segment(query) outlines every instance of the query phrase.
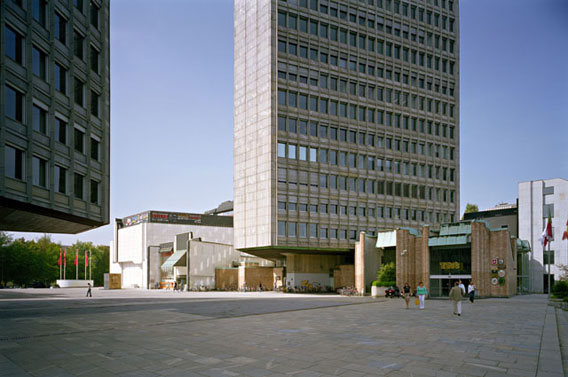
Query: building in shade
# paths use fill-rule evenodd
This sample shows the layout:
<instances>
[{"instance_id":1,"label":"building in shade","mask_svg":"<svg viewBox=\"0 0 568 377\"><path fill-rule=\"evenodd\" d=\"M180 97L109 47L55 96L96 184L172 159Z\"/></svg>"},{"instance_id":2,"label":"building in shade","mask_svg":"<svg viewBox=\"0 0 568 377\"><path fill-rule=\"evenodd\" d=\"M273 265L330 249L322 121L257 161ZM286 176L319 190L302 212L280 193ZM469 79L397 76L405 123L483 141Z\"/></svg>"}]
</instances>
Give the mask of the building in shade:
<instances>
[{"instance_id":1,"label":"building in shade","mask_svg":"<svg viewBox=\"0 0 568 377\"><path fill-rule=\"evenodd\" d=\"M532 252L530 256L530 291L536 293L548 292L548 273L550 264L551 283L559 279L561 273L559 265L568 265L568 240L562 240L562 236L567 227L568 217L568 181L563 178L519 182L518 189L519 237L530 241L532 248ZM549 215L552 221L553 235L554 239L550 244L550 258L549 260L548 246L544 248L540 241Z\"/></svg>"},{"instance_id":2,"label":"building in shade","mask_svg":"<svg viewBox=\"0 0 568 377\"><path fill-rule=\"evenodd\" d=\"M358 1L298 0L236 0L234 23L234 231L236 248L263 257L281 261L287 268L288 277L334 286L330 280L334 266L353 263L354 245L361 231L373 235L379 230L456 221L459 209L459 58L458 2L449 0L409 1L376 0Z\"/></svg>"},{"instance_id":3,"label":"building in shade","mask_svg":"<svg viewBox=\"0 0 568 377\"><path fill-rule=\"evenodd\" d=\"M508 229L511 235L511 236L518 237L518 211L517 204L499 203L495 207L484 210L474 212L464 213L463 220L482 220L486 221L489 228L494 229Z\"/></svg>"},{"instance_id":4,"label":"building in shade","mask_svg":"<svg viewBox=\"0 0 568 377\"><path fill-rule=\"evenodd\" d=\"M14 0L0 2L1 17L0 24L2 42L0 52L0 230L60 233L77 233L109 223L110 74L109 69L109 0L74 1Z\"/></svg>"}]
</instances>

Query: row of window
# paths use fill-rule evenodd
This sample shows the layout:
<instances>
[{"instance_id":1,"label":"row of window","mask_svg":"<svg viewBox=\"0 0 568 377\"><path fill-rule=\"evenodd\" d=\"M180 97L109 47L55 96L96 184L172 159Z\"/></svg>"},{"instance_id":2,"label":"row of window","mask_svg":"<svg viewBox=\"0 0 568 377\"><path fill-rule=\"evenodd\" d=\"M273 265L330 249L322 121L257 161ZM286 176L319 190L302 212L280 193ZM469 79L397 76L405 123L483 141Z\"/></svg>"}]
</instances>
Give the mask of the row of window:
<instances>
[{"instance_id":1,"label":"row of window","mask_svg":"<svg viewBox=\"0 0 568 377\"><path fill-rule=\"evenodd\" d=\"M355 216L362 217L394 219L417 221L435 221L435 213L427 211L423 209L409 209L394 207L387 207L379 206L368 207L365 205L348 205L333 203L318 204L302 202L292 202L278 201L278 210L282 213L284 211L295 212L308 212L311 214L326 214L346 216Z\"/></svg>"},{"instance_id":2,"label":"row of window","mask_svg":"<svg viewBox=\"0 0 568 377\"><path fill-rule=\"evenodd\" d=\"M290 90L278 89L278 106L284 106L317 112L328 115L341 117L364 122L375 123L400 128L401 124L401 119L410 119L399 114L387 112L383 114L383 110L365 106L361 106L355 103L349 103L305 93ZM454 105L441 101L401 92L402 96L398 99L398 103L409 103L409 107L413 109L441 115L445 116L454 117Z\"/></svg>"},{"instance_id":3,"label":"row of window","mask_svg":"<svg viewBox=\"0 0 568 377\"><path fill-rule=\"evenodd\" d=\"M330 150L323 148L316 148L292 144L278 143L278 157L302 161L306 161L323 164L328 164L335 166L354 168L365 170L391 173L454 182L455 176L455 169L451 168L437 166L405 161L379 158L362 154L351 153L342 151Z\"/></svg>"},{"instance_id":4,"label":"row of window","mask_svg":"<svg viewBox=\"0 0 568 377\"><path fill-rule=\"evenodd\" d=\"M326 124L313 121L308 121L304 119L289 118L282 116L278 116L278 130L291 133L297 133L301 135L308 135L334 141L346 142L373 147L393 149L400 151L429 155L420 151L420 145L417 140L394 139L394 146L392 136L386 135L375 135L375 133L366 132L345 128L340 128L334 125L330 126ZM388 124L394 123L396 128L401 128L439 137L454 139L454 127L430 121L387 113L390 120Z\"/></svg>"},{"instance_id":5,"label":"row of window","mask_svg":"<svg viewBox=\"0 0 568 377\"><path fill-rule=\"evenodd\" d=\"M9 145L5 145L5 176L11 178L26 181L26 175L25 152ZM37 156L32 156L32 183L37 186L49 189L49 162ZM53 187L56 193L68 194L68 169L56 164L53 167ZM73 173L73 196L77 199L86 200L87 195L85 182L87 178L83 175L78 173ZM100 182L91 179L90 183L88 196L90 203L96 204L100 204Z\"/></svg>"},{"instance_id":6,"label":"row of window","mask_svg":"<svg viewBox=\"0 0 568 377\"><path fill-rule=\"evenodd\" d=\"M291 185L290 188L295 186L337 190L372 195L383 195L426 200L448 203L454 203L455 199L455 191L442 188L413 184L362 178L358 178L338 175L299 171L292 169L278 168L278 183Z\"/></svg>"},{"instance_id":7,"label":"row of window","mask_svg":"<svg viewBox=\"0 0 568 377\"><path fill-rule=\"evenodd\" d=\"M24 65L25 58L23 52L24 38L10 27L6 26L5 40L6 44L5 55L21 65ZM48 56L44 51L35 45L32 45L32 71L34 75L48 82ZM56 90L67 95L67 68L59 62L54 62L54 76L53 80ZM80 78L74 77L74 84L75 102L84 107L84 88L85 84ZM90 67L94 72L98 73L99 69L99 53L97 49L91 45L90 48ZM83 56L83 43L76 44L75 54ZM96 92L92 91L98 100L98 95ZM98 114L98 104L95 109Z\"/></svg>"},{"instance_id":8,"label":"row of window","mask_svg":"<svg viewBox=\"0 0 568 377\"><path fill-rule=\"evenodd\" d=\"M32 0L32 9L31 7L32 18L45 28L47 28L48 22L48 0ZM55 28L55 38L65 45L66 39L67 19L62 14L55 10L53 16ZM89 2L89 11L90 23L95 29L99 29L100 8L94 1L90 0ZM73 0L74 5L83 15L85 12L84 0ZM16 4L21 8L23 8L23 0L11 0L11 2Z\"/></svg>"},{"instance_id":9,"label":"row of window","mask_svg":"<svg viewBox=\"0 0 568 377\"><path fill-rule=\"evenodd\" d=\"M16 89L8 85L5 86L5 116L21 123L27 124L25 106L26 106L25 95L17 89ZM48 106L35 99L34 98L32 108L32 118L31 122L33 129L43 134L48 134L47 120L48 116ZM99 95L91 90L91 111L92 115L98 116L99 110ZM84 96L80 98L76 97L76 104L80 99L84 100ZM57 139L66 145L66 140ZM63 122L56 118L54 122ZM75 87L78 88L79 84L75 83Z\"/></svg>"},{"instance_id":10,"label":"row of window","mask_svg":"<svg viewBox=\"0 0 568 377\"><path fill-rule=\"evenodd\" d=\"M24 117L25 98L23 94L7 85L5 87L5 113L7 117L26 124ZM34 131L49 136L50 134L48 124L48 107L42 104L38 101L34 100L32 107L32 117L31 124ZM66 145L68 144L68 123L57 116L53 118L54 135L57 141ZM74 145L75 151L85 154L85 131L81 126L77 125L73 128ZM90 152L91 158L98 161L100 152L100 142L92 136Z\"/></svg>"},{"instance_id":11,"label":"row of window","mask_svg":"<svg viewBox=\"0 0 568 377\"><path fill-rule=\"evenodd\" d=\"M329 228L320 224L286 221L278 221L278 237L299 238L313 238L339 240L349 240L353 241L357 240L360 233L366 230ZM423 216L422 221L433 221L440 222L453 221L453 215L449 214L426 212L422 212L422 214L426 214L430 216ZM373 236L376 232L373 230L368 230L365 232ZM424 220L425 217L432 218L432 220ZM417 218L413 220L419 221Z\"/></svg>"},{"instance_id":12,"label":"row of window","mask_svg":"<svg viewBox=\"0 0 568 377\"><path fill-rule=\"evenodd\" d=\"M314 47L309 47L296 41L289 41L282 39L278 39L278 49L279 53L284 53L306 59L340 68L374 76L374 64L367 66L367 59L361 57L356 55L348 55L347 53L327 52ZM453 75L455 70L455 61L428 54L397 45L386 43L384 49L381 47L377 54L390 57L440 72ZM382 44L378 44L377 47L382 46Z\"/></svg>"},{"instance_id":13,"label":"row of window","mask_svg":"<svg viewBox=\"0 0 568 377\"><path fill-rule=\"evenodd\" d=\"M314 162L327 163L334 165L345 163L346 160L355 167L355 162L358 154L324 148L320 148L280 142L278 144L278 157ZM386 149L436 158L454 160L455 148L431 143L418 143L414 141L410 142L406 140L395 139L393 144L393 138L386 138ZM371 162L368 167L366 161L382 160L373 156L367 156L363 154L359 154L358 162L359 160L358 168L362 168L371 169ZM381 136L378 144L379 149L383 148Z\"/></svg>"},{"instance_id":14,"label":"row of window","mask_svg":"<svg viewBox=\"0 0 568 377\"><path fill-rule=\"evenodd\" d=\"M295 14L279 11L278 14L278 23L280 27L295 30L309 34L313 36L344 44L371 52L377 52L382 55L382 46L384 42L379 40L379 46L375 50L375 38L356 31L349 30L336 25L320 22L319 20L306 17L299 17ZM455 41L449 38L404 24L396 22L391 26L389 20L385 31L389 34L416 42L443 52L454 54L455 50ZM383 18L379 17L377 29L383 30ZM370 19L368 26L372 28L373 24Z\"/></svg>"},{"instance_id":15,"label":"row of window","mask_svg":"<svg viewBox=\"0 0 568 377\"><path fill-rule=\"evenodd\" d=\"M278 66L278 78L289 81L335 91L372 100L392 102L393 92L395 99L399 97L398 91L393 88L385 88L363 81L360 82L353 78L347 79L346 77L331 75L326 72L320 72L316 70L299 67L293 64L288 64L280 62ZM409 85L418 89L422 89L446 96L453 97L455 92L454 91L453 84L447 81L441 81L430 76L426 76L412 71L403 70L393 67L382 68L382 66L377 66L377 77L405 85ZM359 70L369 73L371 75L375 74L375 65L369 65Z\"/></svg>"},{"instance_id":16,"label":"row of window","mask_svg":"<svg viewBox=\"0 0 568 377\"><path fill-rule=\"evenodd\" d=\"M445 30L453 31L454 21L452 18L448 18L436 12L398 0L359 0L361 3L376 7L423 23L437 27L441 27ZM328 1L309 0L309 9L343 20L348 20L353 23L358 23L362 26L368 25L368 27L374 28L374 24L375 14L356 9L352 6L348 8L347 4L341 4L334 1L326 2ZM454 11L453 0L426 0L426 3L432 5L446 9L450 12ZM300 5L300 7L308 8L308 0L281 0L291 5Z\"/></svg>"}]
</instances>

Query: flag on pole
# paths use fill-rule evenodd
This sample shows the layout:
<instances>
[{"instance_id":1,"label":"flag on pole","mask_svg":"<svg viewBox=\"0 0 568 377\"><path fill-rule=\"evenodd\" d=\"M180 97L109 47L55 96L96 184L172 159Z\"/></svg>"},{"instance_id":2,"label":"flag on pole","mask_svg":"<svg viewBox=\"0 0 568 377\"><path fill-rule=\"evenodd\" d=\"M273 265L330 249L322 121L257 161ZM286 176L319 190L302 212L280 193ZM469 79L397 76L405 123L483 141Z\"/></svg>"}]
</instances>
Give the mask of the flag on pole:
<instances>
[{"instance_id":1,"label":"flag on pole","mask_svg":"<svg viewBox=\"0 0 568 377\"><path fill-rule=\"evenodd\" d=\"M85 252L85 266L88 266L88 255L86 249Z\"/></svg>"},{"instance_id":2,"label":"flag on pole","mask_svg":"<svg viewBox=\"0 0 568 377\"><path fill-rule=\"evenodd\" d=\"M564 231L562 238L562 240L568 239L568 221L567 219L566 227L566 231Z\"/></svg>"},{"instance_id":3,"label":"flag on pole","mask_svg":"<svg viewBox=\"0 0 568 377\"><path fill-rule=\"evenodd\" d=\"M63 253L63 260L65 266L66 264L66 251L64 248Z\"/></svg>"},{"instance_id":4,"label":"flag on pole","mask_svg":"<svg viewBox=\"0 0 568 377\"><path fill-rule=\"evenodd\" d=\"M548 218L548 219L545 227L541 236L539 240L544 247L546 247L547 243L551 241L552 241L553 237L552 232L552 222L550 212Z\"/></svg>"},{"instance_id":5,"label":"flag on pole","mask_svg":"<svg viewBox=\"0 0 568 377\"><path fill-rule=\"evenodd\" d=\"M62 250L60 249L59 257L58 261L58 265L61 266L62 260Z\"/></svg>"},{"instance_id":6,"label":"flag on pole","mask_svg":"<svg viewBox=\"0 0 568 377\"><path fill-rule=\"evenodd\" d=\"M76 265L77 267L78 263L78 252L76 252L76 257L75 258L74 265Z\"/></svg>"}]
</instances>

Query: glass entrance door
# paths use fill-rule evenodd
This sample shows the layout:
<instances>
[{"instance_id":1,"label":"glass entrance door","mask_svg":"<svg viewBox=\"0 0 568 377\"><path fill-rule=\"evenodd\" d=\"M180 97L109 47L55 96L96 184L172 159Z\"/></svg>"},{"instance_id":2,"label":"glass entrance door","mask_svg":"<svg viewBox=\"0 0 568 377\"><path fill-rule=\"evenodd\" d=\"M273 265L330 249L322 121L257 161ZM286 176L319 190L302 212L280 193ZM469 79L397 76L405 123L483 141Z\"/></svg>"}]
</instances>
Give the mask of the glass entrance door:
<instances>
[{"instance_id":1,"label":"glass entrance door","mask_svg":"<svg viewBox=\"0 0 568 377\"><path fill-rule=\"evenodd\" d=\"M471 275L459 275L455 276L451 275L432 275L430 279L430 296L435 297L447 297L451 288L455 283L456 281L461 280L464 285L466 290L470 280L471 280Z\"/></svg>"}]
</instances>

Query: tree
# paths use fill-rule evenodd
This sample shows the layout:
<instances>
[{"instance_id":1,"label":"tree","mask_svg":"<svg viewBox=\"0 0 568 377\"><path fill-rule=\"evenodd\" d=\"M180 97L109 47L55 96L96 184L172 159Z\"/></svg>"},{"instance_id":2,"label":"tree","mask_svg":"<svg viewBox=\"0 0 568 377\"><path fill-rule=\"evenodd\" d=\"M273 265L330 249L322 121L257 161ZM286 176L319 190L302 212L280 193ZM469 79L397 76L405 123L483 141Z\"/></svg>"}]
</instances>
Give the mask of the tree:
<instances>
[{"instance_id":1,"label":"tree","mask_svg":"<svg viewBox=\"0 0 568 377\"><path fill-rule=\"evenodd\" d=\"M466 206L464 213L464 214L467 213L478 212L479 210L478 206L475 204L467 203ZM464 216L462 216L462 221L464 218Z\"/></svg>"},{"instance_id":2,"label":"tree","mask_svg":"<svg viewBox=\"0 0 568 377\"><path fill-rule=\"evenodd\" d=\"M380 268L377 273L377 281L379 286L394 286L396 283L396 267L394 262L389 262L391 263L383 264Z\"/></svg>"},{"instance_id":3,"label":"tree","mask_svg":"<svg viewBox=\"0 0 568 377\"><path fill-rule=\"evenodd\" d=\"M58 261L62 246L53 242L48 234L36 240L27 241L22 238L14 240L8 233L0 232L0 287L6 286L8 282L22 286L27 286L32 284L36 281L47 285L54 284L59 277L59 270ZM74 262L76 253L78 253L78 265L79 279L89 279L88 270L85 277L85 251L90 252L91 258L89 262L92 273L94 284L100 286L104 284L104 274L109 268L109 247L103 245L95 246L90 242L82 242L78 241L67 249L67 266L66 277L74 280L76 268Z\"/></svg>"}]
</instances>

